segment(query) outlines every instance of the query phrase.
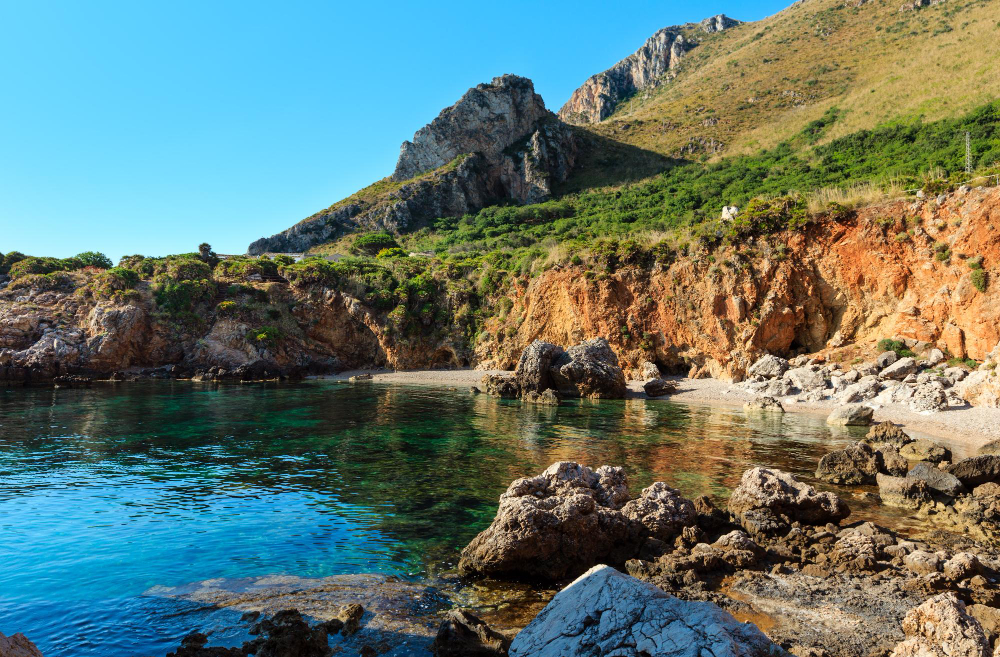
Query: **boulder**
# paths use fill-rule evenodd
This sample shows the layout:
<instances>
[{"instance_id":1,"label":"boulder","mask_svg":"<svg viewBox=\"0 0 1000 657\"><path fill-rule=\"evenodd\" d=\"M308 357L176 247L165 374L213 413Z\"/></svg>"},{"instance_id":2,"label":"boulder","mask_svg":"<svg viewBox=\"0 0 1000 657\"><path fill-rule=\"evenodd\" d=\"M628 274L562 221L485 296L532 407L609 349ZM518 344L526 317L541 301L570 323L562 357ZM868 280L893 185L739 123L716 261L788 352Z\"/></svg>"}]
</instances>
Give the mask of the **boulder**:
<instances>
[{"instance_id":1,"label":"boulder","mask_svg":"<svg viewBox=\"0 0 1000 657\"><path fill-rule=\"evenodd\" d=\"M884 351L876 358L875 363L880 370L885 369L899 360L898 355L893 351Z\"/></svg>"},{"instance_id":2,"label":"boulder","mask_svg":"<svg viewBox=\"0 0 1000 657\"><path fill-rule=\"evenodd\" d=\"M871 426L866 436L863 440L876 446L885 444L900 448L909 443L914 442L901 428L888 421L884 421Z\"/></svg>"},{"instance_id":3,"label":"boulder","mask_svg":"<svg viewBox=\"0 0 1000 657\"><path fill-rule=\"evenodd\" d=\"M810 485L800 482L787 472L760 467L756 467L744 472L739 486L733 491L728 503L728 511L739 518L753 511L766 510L777 516L785 516L791 519L810 524L835 523L851 515L849 507L833 493L827 492L819 493Z\"/></svg>"},{"instance_id":4,"label":"boulder","mask_svg":"<svg viewBox=\"0 0 1000 657\"><path fill-rule=\"evenodd\" d=\"M784 409L780 402L772 397L762 396L745 403L743 407L744 411L748 413L758 413L762 412L769 413L784 413Z\"/></svg>"},{"instance_id":5,"label":"boulder","mask_svg":"<svg viewBox=\"0 0 1000 657\"><path fill-rule=\"evenodd\" d=\"M891 445L887 445L883 444L876 449L876 452L881 455L882 461L880 472L893 476L905 476L909 469L909 462L900 455L898 449Z\"/></svg>"},{"instance_id":6,"label":"boulder","mask_svg":"<svg viewBox=\"0 0 1000 657\"><path fill-rule=\"evenodd\" d=\"M931 441L924 439L918 439L900 448L900 455L910 461L927 461L933 463L938 463L950 459L951 454L949 450Z\"/></svg>"},{"instance_id":7,"label":"boulder","mask_svg":"<svg viewBox=\"0 0 1000 657\"><path fill-rule=\"evenodd\" d=\"M644 361L640 366L640 376L642 380L658 379L661 377L661 373L656 364L649 361Z\"/></svg>"},{"instance_id":8,"label":"boulder","mask_svg":"<svg viewBox=\"0 0 1000 657\"><path fill-rule=\"evenodd\" d=\"M467 611L454 608L447 613L439 628L432 647L435 657L505 657L508 653L510 639L491 628L479 618Z\"/></svg>"},{"instance_id":9,"label":"boulder","mask_svg":"<svg viewBox=\"0 0 1000 657\"><path fill-rule=\"evenodd\" d=\"M826 454L820 459L815 475L819 479L833 483L850 485L863 484L874 484L876 480L876 475L882 470L881 455L864 442L859 442L847 448Z\"/></svg>"},{"instance_id":10,"label":"boulder","mask_svg":"<svg viewBox=\"0 0 1000 657\"><path fill-rule=\"evenodd\" d=\"M929 486L922 480L879 474L875 477L879 490L879 495L883 504L889 506L912 509L917 509L932 500Z\"/></svg>"},{"instance_id":11,"label":"boulder","mask_svg":"<svg viewBox=\"0 0 1000 657\"><path fill-rule=\"evenodd\" d=\"M826 389L827 385L826 379L819 367L807 365L788 370L784 376L791 384L803 392Z\"/></svg>"},{"instance_id":12,"label":"boulder","mask_svg":"<svg viewBox=\"0 0 1000 657\"><path fill-rule=\"evenodd\" d=\"M879 376L884 379L901 381L918 370L919 366L914 358L910 357L906 357L900 359L882 370Z\"/></svg>"},{"instance_id":13,"label":"boulder","mask_svg":"<svg viewBox=\"0 0 1000 657\"><path fill-rule=\"evenodd\" d=\"M514 639L509 653L512 657L686 657L714 655L718 657L776 657L783 652L752 624L740 622L712 603L679 600L654 586L640 581L606 566L596 566L557 594L541 612Z\"/></svg>"},{"instance_id":14,"label":"boulder","mask_svg":"<svg viewBox=\"0 0 1000 657\"><path fill-rule=\"evenodd\" d=\"M937 365L946 360L944 353L940 349L934 348L926 353L926 363L932 367Z\"/></svg>"},{"instance_id":15,"label":"boulder","mask_svg":"<svg viewBox=\"0 0 1000 657\"><path fill-rule=\"evenodd\" d=\"M539 393L533 390L528 391L522 398L525 403L538 405L557 406L560 404L560 399L557 393L550 389L548 389L543 392Z\"/></svg>"},{"instance_id":16,"label":"boulder","mask_svg":"<svg viewBox=\"0 0 1000 657\"><path fill-rule=\"evenodd\" d=\"M981 624L967 612L965 605L954 593L943 593L929 599L907 613L902 622L903 630L907 638L895 647L889 657L989 657L993 654Z\"/></svg>"},{"instance_id":17,"label":"boulder","mask_svg":"<svg viewBox=\"0 0 1000 657\"><path fill-rule=\"evenodd\" d=\"M1000 455L1000 440L994 440L978 448L976 455Z\"/></svg>"},{"instance_id":18,"label":"boulder","mask_svg":"<svg viewBox=\"0 0 1000 657\"><path fill-rule=\"evenodd\" d=\"M871 423L874 412L873 408L860 404L849 404L837 408L829 415L826 421L828 424L836 426L867 426Z\"/></svg>"},{"instance_id":19,"label":"boulder","mask_svg":"<svg viewBox=\"0 0 1000 657\"><path fill-rule=\"evenodd\" d=\"M922 550L915 550L903 557L903 565L912 572L918 575L925 575L941 571L942 562L939 556L934 553Z\"/></svg>"},{"instance_id":20,"label":"boulder","mask_svg":"<svg viewBox=\"0 0 1000 657\"><path fill-rule=\"evenodd\" d=\"M8 637L0 631L0 656L5 657L43 657L41 652L34 643L21 633L16 633Z\"/></svg>"},{"instance_id":21,"label":"boulder","mask_svg":"<svg viewBox=\"0 0 1000 657\"><path fill-rule=\"evenodd\" d=\"M520 397L520 389L513 375L503 374L488 374L483 376L481 382L486 393L493 396L511 399L516 399Z\"/></svg>"},{"instance_id":22,"label":"boulder","mask_svg":"<svg viewBox=\"0 0 1000 657\"><path fill-rule=\"evenodd\" d=\"M536 339L523 350L514 372L514 377L522 394L532 391L539 393L554 387L550 371L553 361L564 353L562 347Z\"/></svg>"},{"instance_id":23,"label":"boulder","mask_svg":"<svg viewBox=\"0 0 1000 657\"><path fill-rule=\"evenodd\" d=\"M847 385L837 393L837 400L845 404L851 404L866 401L875 398L881 390L881 382L875 377L867 377L854 383Z\"/></svg>"},{"instance_id":24,"label":"boulder","mask_svg":"<svg viewBox=\"0 0 1000 657\"><path fill-rule=\"evenodd\" d=\"M562 396L605 398L624 398L626 391L626 382L616 354L604 338L594 338L567 349L554 360L550 369L553 386Z\"/></svg>"},{"instance_id":25,"label":"boulder","mask_svg":"<svg viewBox=\"0 0 1000 657\"><path fill-rule=\"evenodd\" d=\"M638 555L648 540L671 540L685 526L695 524L697 516L692 503L660 481L646 488L637 499L630 501L625 472L622 468L605 466L594 470L569 461L552 465L539 476L515 480L503 495L494 521L462 551L458 570L464 574L517 579L552 580L575 575L598 563L622 563Z\"/></svg>"},{"instance_id":26,"label":"boulder","mask_svg":"<svg viewBox=\"0 0 1000 657\"><path fill-rule=\"evenodd\" d=\"M1000 455L987 454L971 457L960 461L949 468L949 473L958 479L962 484L971 489L989 482L1000 482Z\"/></svg>"},{"instance_id":27,"label":"boulder","mask_svg":"<svg viewBox=\"0 0 1000 657\"><path fill-rule=\"evenodd\" d=\"M959 479L928 462L924 461L917 464L906 474L907 478L923 480L931 490L953 497L969 492Z\"/></svg>"},{"instance_id":28,"label":"boulder","mask_svg":"<svg viewBox=\"0 0 1000 657\"><path fill-rule=\"evenodd\" d=\"M670 381L658 378L647 381L643 386L644 393L649 397L657 397L669 395L675 393L677 389L677 383L674 381Z\"/></svg>"},{"instance_id":29,"label":"boulder","mask_svg":"<svg viewBox=\"0 0 1000 657\"><path fill-rule=\"evenodd\" d=\"M786 359L776 356L768 354L760 358L748 369L747 373L748 377L760 376L769 379L782 377L789 368L789 364Z\"/></svg>"},{"instance_id":30,"label":"boulder","mask_svg":"<svg viewBox=\"0 0 1000 657\"><path fill-rule=\"evenodd\" d=\"M945 562L942 569L945 576L950 579L957 582L974 576L980 574L982 569L982 565L976 555L968 552L961 552L956 554L950 559Z\"/></svg>"},{"instance_id":31,"label":"boulder","mask_svg":"<svg viewBox=\"0 0 1000 657\"><path fill-rule=\"evenodd\" d=\"M938 381L930 381L917 385L913 390L913 394L909 401L910 408L915 411L925 413L934 412L946 409L949 405L949 401L947 393L942 383Z\"/></svg>"}]
</instances>

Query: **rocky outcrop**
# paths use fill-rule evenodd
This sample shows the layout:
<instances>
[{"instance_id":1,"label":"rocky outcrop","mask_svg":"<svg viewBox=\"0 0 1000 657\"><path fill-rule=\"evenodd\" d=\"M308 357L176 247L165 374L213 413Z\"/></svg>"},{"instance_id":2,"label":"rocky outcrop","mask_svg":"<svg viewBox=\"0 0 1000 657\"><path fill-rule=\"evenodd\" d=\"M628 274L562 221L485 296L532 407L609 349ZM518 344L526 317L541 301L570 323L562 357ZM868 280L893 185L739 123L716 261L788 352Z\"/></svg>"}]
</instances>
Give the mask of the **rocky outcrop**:
<instances>
[{"instance_id":1,"label":"rocky outcrop","mask_svg":"<svg viewBox=\"0 0 1000 657\"><path fill-rule=\"evenodd\" d=\"M560 462L552 465L539 476L515 480L503 495L494 521L462 551L459 567L460 573L504 578L553 580L574 575L597 563L619 564L637 556L651 542L668 541L695 522L696 514L693 504L662 483L657 483L643 490L638 498L630 501L626 477L623 468L604 466L595 470L570 462Z\"/></svg>"},{"instance_id":2,"label":"rocky outcrop","mask_svg":"<svg viewBox=\"0 0 1000 657\"><path fill-rule=\"evenodd\" d=\"M511 398L530 395L540 395L548 391L567 397L620 398L625 397L626 387L624 373L618 362L617 356L604 338L594 338L565 349L559 346L539 340L534 341L523 351L513 375L497 374L484 376L483 382L488 393L497 396ZM670 383L663 381L663 394L669 393Z\"/></svg>"},{"instance_id":3,"label":"rocky outcrop","mask_svg":"<svg viewBox=\"0 0 1000 657\"><path fill-rule=\"evenodd\" d=\"M504 75L470 89L458 102L442 111L431 123L417 131L412 141L404 141L394 173L380 185L388 191L365 190L312 216L281 233L253 242L248 250L251 255L269 252L300 252L359 228L399 231L439 217L460 216L505 198L522 203L536 203L549 199L553 183L566 180L576 160L579 141L572 128L560 122L545 106L529 79L513 75Z\"/></svg>"},{"instance_id":4,"label":"rocky outcrop","mask_svg":"<svg viewBox=\"0 0 1000 657\"><path fill-rule=\"evenodd\" d=\"M741 623L714 604L679 600L650 585L623 574L607 566L596 566L558 593L528 626L517 635L510 648L510 657L600 657L607 655L626 657L656 656L661 657L684 657L696 655L728 655L746 657L776 657L783 652L752 624Z\"/></svg>"},{"instance_id":5,"label":"rocky outcrop","mask_svg":"<svg viewBox=\"0 0 1000 657\"><path fill-rule=\"evenodd\" d=\"M867 426L871 424L874 410L870 407L859 404L851 404L839 407L832 411L826 420L827 424L838 426Z\"/></svg>"},{"instance_id":6,"label":"rocky outcrop","mask_svg":"<svg viewBox=\"0 0 1000 657\"><path fill-rule=\"evenodd\" d=\"M591 77L573 93L568 101L559 111L559 116L565 121L579 124L596 123L610 116L621 102L638 91L651 88L663 82L668 73L676 69L685 54L698 43L696 38L684 35L694 26L669 26L656 32L636 52L607 70ZM701 22L700 31L711 34L736 26L740 22L720 14Z\"/></svg>"},{"instance_id":7,"label":"rocky outcrop","mask_svg":"<svg viewBox=\"0 0 1000 657\"><path fill-rule=\"evenodd\" d=\"M894 447L884 446L875 451L868 443L860 442L847 448L829 453L821 458L817 467L816 478L838 484L851 485L876 483L876 477L879 473L897 476L906 474L906 462L900 458Z\"/></svg>"},{"instance_id":8,"label":"rocky outcrop","mask_svg":"<svg viewBox=\"0 0 1000 657\"><path fill-rule=\"evenodd\" d=\"M433 652L436 657L506 657L511 639L489 627L486 623L466 610L454 609L446 614L433 643Z\"/></svg>"},{"instance_id":9,"label":"rocky outcrop","mask_svg":"<svg viewBox=\"0 0 1000 657\"><path fill-rule=\"evenodd\" d=\"M43 657L41 652L34 643L21 633L16 633L8 637L0 632L0 657Z\"/></svg>"},{"instance_id":10,"label":"rocky outcrop","mask_svg":"<svg viewBox=\"0 0 1000 657\"><path fill-rule=\"evenodd\" d=\"M829 492L818 493L812 486L798 481L790 474L779 470L757 467L744 472L740 484L733 492L728 501L728 510L750 534L770 533L786 531L792 521L814 524L836 523L850 515L850 508L835 495Z\"/></svg>"}]
</instances>

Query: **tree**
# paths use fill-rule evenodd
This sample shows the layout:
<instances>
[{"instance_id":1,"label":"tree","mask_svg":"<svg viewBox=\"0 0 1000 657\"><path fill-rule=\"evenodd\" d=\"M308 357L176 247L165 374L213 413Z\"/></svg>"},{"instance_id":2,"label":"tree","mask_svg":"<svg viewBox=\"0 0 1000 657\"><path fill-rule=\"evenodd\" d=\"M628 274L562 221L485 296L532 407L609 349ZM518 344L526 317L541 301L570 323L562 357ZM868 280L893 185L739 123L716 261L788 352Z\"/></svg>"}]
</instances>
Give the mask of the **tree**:
<instances>
[{"instance_id":1,"label":"tree","mask_svg":"<svg viewBox=\"0 0 1000 657\"><path fill-rule=\"evenodd\" d=\"M201 243L198 247L199 257L200 259L214 267L219 261L217 254L212 249L211 245L207 243Z\"/></svg>"},{"instance_id":2,"label":"tree","mask_svg":"<svg viewBox=\"0 0 1000 657\"><path fill-rule=\"evenodd\" d=\"M88 266L103 269L110 269L113 265L112 260L102 253L93 251L87 251L79 254L75 257L82 262L82 266L86 267Z\"/></svg>"}]
</instances>

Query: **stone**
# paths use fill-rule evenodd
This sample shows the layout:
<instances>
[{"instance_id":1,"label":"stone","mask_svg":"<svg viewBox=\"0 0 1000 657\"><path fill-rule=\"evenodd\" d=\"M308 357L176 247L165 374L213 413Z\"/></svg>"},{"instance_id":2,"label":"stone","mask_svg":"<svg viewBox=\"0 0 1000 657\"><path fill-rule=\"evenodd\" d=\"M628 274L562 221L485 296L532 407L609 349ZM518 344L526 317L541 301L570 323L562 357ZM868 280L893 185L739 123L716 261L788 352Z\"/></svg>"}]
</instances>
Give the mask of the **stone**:
<instances>
[{"instance_id":1,"label":"stone","mask_svg":"<svg viewBox=\"0 0 1000 657\"><path fill-rule=\"evenodd\" d=\"M915 373L919 368L919 366L914 358L910 357L904 357L895 362L884 369L880 373L881 379L896 380L901 381L911 374Z\"/></svg>"},{"instance_id":2,"label":"stone","mask_svg":"<svg viewBox=\"0 0 1000 657\"><path fill-rule=\"evenodd\" d=\"M794 386L803 392L807 392L815 390L821 390L827 388L827 382L822 372L816 366L802 366L787 371L783 376Z\"/></svg>"},{"instance_id":3,"label":"stone","mask_svg":"<svg viewBox=\"0 0 1000 657\"><path fill-rule=\"evenodd\" d=\"M881 456L882 462L880 471L884 474L901 477L906 475L909 469L909 462L901 456L897 448L891 445L881 444L876 451Z\"/></svg>"},{"instance_id":4,"label":"stone","mask_svg":"<svg viewBox=\"0 0 1000 657\"><path fill-rule=\"evenodd\" d=\"M938 381L929 381L925 383L917 385L909 402L910 408L917 412L934 412L946 409L949 405L949 399L943 385Z\"/></svg>"},{"instance_id":5,"label":"stone","mask_svg":"<svg viewBox=\"0 0 1000 657\"><path fill-rule=\"evenodd\" d=\"M360 622L364 615L364 609L361 604L353 603L344 606L339 609L336 618L342 625L340 630L343 635L349 636L357 632L360 626Z\"/></svg>"},{"instance_id":6,"label":"stone","mask_svg":"<svg viewBox=\"0 0 1000 657\"><path fill-rule=\"evenodd\" d=\"M515 399L520 398L520 389L514 376L506 374L488 374L483 376L481 382L486 393L490 395L502 398Z\"/></svg>"},{"instance_id":7,"label":"stone","mask_svg":"<svg viewBox=\"0 0 1000 657\"><path fill-rule=\"evenodd\" d=\"M849 404L834 409L827 418L826 422L831 425L838 426L867 426L871 423L874 411L871 407L860 404Z\"/></svg>"},{"instance_id":8,"label":"stone","mask_svg":"<svg viewBox=\"0 0 1000 657\"><path fill-rule=\"evenodd\" d=\"M369 382L373 380L373 375L369 373L363 373L349 377L348 381L354 383L361 382Z\"/></svg>"},{"instance_id":9,"label":"stone","mask_svg":"<svg viewBox=\"0 0 1000 657\"><path fill-rule=\"evenodd\" d=\"M986 636L980 623L968 613L964 604L951 592L937 595L907 613L902 622L903 630L907 638L895 647L889 657L990 657L992 653Z\"/></svg>"},{"instance_id":10,"label":"stone","mask_svg":"<svg viewBox=\"0 0 1000 657\"><path fill-rule=\"evenodd\" d=\"M912 509L917 509L931 501L930 489L926 482L918 479L885 475L880 473L876 477L876 482L878 486L880 499L884 505Z\"/></svg>"},{"instance_id":11,"label":"stone","mask_svg":"<svg viewBox=\"0 0 1000 657\"><path fill-rule=\"evenodd\" d=\"M899 360L898 355L893 351L885 351L878 356L875 361L876 364L880 370L885 369Z\"/></svg>"},{"instance_id":12,"label":"stone","mask_svg":"<svg viewBox=\"0 0 1000 657\"><path fill-rule=\"evenodd\" d=\"M844 404L853 404L869 400L875 398L881 390L881 382L875 377L867 378L845 386L844 388L837 393L836 397L838 401Z\"/></svg>"},{"instance_id":13,"label":"stone","mask_svg":"<svg viewBox=\"0 0 1000 657\"><path fill-rule=\"evenodd\" d=\"M655 363L648 361L643 361L640 366L640 378L643 380L659 379L661 376L661 372Z\"/></svg>"},{"instance_id":14,"label":"stone","mask_svg":"<svg viewBox=\"0 0 1000 657\"><path fill-rule=\"evenodd\" d=\"M976 454L979 455L1000 455L1000 440L993 440L978 448Z\"/></svg>"},{"instance_id":15,"label":"stone","mask_svg":"<svg viewBox=\"0 0 1000 657\"><path fill-rule=\"evenodd\" d=\"M968 552L962 552L955 555L944 563L942 569L945 576L954 581L959 581L973 577L981 572L982 566L977 556Z\"/></svg>"},{"instance_id":16,"label":"stone","mask_svg":"<svg viewBox=\"0 0 1000 657\"><path fill-rule=\"evenodd\" d=\"M535 340L523 350L514 372L514 377L522 394L531 391L541 393L548 389L554 388L550 371L553 361L563 353L562 347L540 340Z\"/></svg>"},{"instance_id":17,"label":"stone","mask_svg":"<svg viewBox=\"0 0 1000 657\"><path fill-rule=\"evenodd\" d=\"M768 354L757 360L747 371L747 376L761 376L765 378L777 378L783 376L789 368L789 364L786 359L776 356Z\"/></svg>"},{"instance_id":18,"label":"stone","mask_svg":"<svg viewBox=\"0 0 1000 657\"><path fill-rule=\"evenodd\" d=\"M949 473L954 476L966 486L971 489L989 482L1000 482L1000 455L986 454L964 459L952 465L949 469Z\"/></svg>"},{"instance_id":19,"label":"stone","mask_svg":"<svg viewBox=\"0 0 1000 657\"><path fill-rule=\"evenodd\" d=\"M938 573L941 569L941 559L936 554L921 550L916 550L906 555L903 559L903 564L912 572L918 575L924 575L932 573Z\"/></svg>"},{"instance_id":20,"label":"stone","mask_svg":"<svg viewBox=\"0 0 1000 657\"><path fill-rule=\"evenodd\" d=\"M763 397L757 397L743 405L743 410L748 413L784 413L784 409L780 402L772 397L761 396Z\"/></svg>"},{"instance_id":21,"label":"stone","mask_svg":"<svg viewBox=\"0 0 1000 657\"><path fill-rule=\"evenodd\" d=\"M670 381L658 378L646 382L643 386L644 393L649 397L657 397L669 395L675 393L677 389L677 383L674 381Z\"/></svg>"},{"instance_id":22,"label":"stone","mask_svg":"<svg viewBox=\"0 0 1000 657\"><path fill-rule=\"evenodd\" d=\"M932 367L937 365L946 360L944 353L939 349L933 347L926 355L926 363Z\"/></svg>"},{"instance_id":23,"label":"stone","mask_svg":"<svg viewBox=\"0 0 1000 657\"><path fill-rule=\"evenodd\" d=\"M1000 637L1000 609L982 604L974 604L966 606L969 614L979 621L987 636L993 638Z\"/></svg>"},{"instance_id":24,"label":"stone","mask_svg":"<svg viewBox=\"0 0 1000 657\"><path fill-rule=\"evenodd\" d=\"M931 490L952 497L967 493L967 489L959 479L928 462L922 461L915 466L906 474L906 478L917 479L925 481Z\"/></svg>"},{"instance_id":25,"label":"stone","mask_svg":"<svg viewBox=\"0 0 1000 657\"><path fill-rule=\"evenodd\" d=\"M838 484L852 485L863 484L875 484L876 476L882 468L880 454L872 449L867 443L860 442L844 449L826 454L820 459L815 475L818 479Z\"/></svg>"},{"instance_id":26,"label":"stone","mask_svg":"<svg viewBox=\"0 0 1000 657\"><path fill-rule=\"evenodd\" d=\"M522 399L525 403L537 405L556 406L560 405L560 398L556 392L550 389L548 389L541 393L532 390L525 394Z\"/></svg>"},{"instance_id":27,"label":"stone","mask_svg":"<svg viewBox=\"0 0 1000 657\"><path fill-rule=\"evenodd\" d=\"M42 653L33 642L28 639L23 633L16 633L8 637L0 631L0 657L43 657Z\"/></svg>"},{"instance_id":28,"label":"stone","mask_svg":"<svg viewBox=\"0 0 1000 657\"><path fill-rule=\"evenodd\" d=\"M931 441L924 439L918 439L900 448L900 455L910 461L927 461L933 463L938 463L950 459L951 454L949 450Z\"/></svg>"},{"instance_id":29,"label":"stone","mask_svg":"<svg viewBox=\"0 0 1000 657\"><path fill-rule=\"evenodd\" d=\"M888 421L884 421L871 426L866 436L863 441L877 446L885 444L899 448L914 441L901 428Z\"/></svg>"},{"instance_id":30,"label":"stone","mask_svg":"<svg viewBox=\"0 0 1000 657\"><path fill-rule=\"evenodd\" d=\"M679 600L654 586L640 581L606 566L596 566L558 593L540 613L516 637L510 647L510 657L690 657L703 656L776 657L783 652L752 624L740 622L712 603Z\"/></svg>"},{"instance_id":31,"label":"stone","mask_svg":"<svg viewBox=\"0 0 1000 657\"><path fill-rule=\"evenodd\" d=\"M552 580L575 575L598 563L622 563L637 556L649 540L671 540L685 526L694 525L697 518L693 504L660 481L647 487L638 498L630 501L626 476L622 468L604 466L595 470L570 462L560 462L549 467L540 476L515 480L501 497L496 517L489 528L480 533L462 552L458 569L463 574L515 579Z\"/></svg>"},{"instance_id":32,"label":"stone","mask_svg":"<svg viewBox=\"0 0 1000 657\"><path fill-rule=\"evenodd\" d=\"M466 610L454 609L447 613L439 628L433 644L434 657L506 657L510 643L510 639L489 627L485 622Z\"/></svg>"},{"instance_id":33,"label":"stone","mask_svg":"<svg viewBox=\"0 0 1000 657\"><path fill-rule=\"evenodd\" d=\"M744 472L740 484L733 492L728 502L728 511L738 517L744 515L751 511L767 510L774 514L813 525L840 521L850 515L850 508L833 493L827 492L819 493L810 485L800 482L787 472L760 467L756 467Z\"/></svg>"},{"instance_id":34,"label":"stone","mask_svg":"<svg viewBox=\"0 0 1000 657\"><path fill-rule=\"evenodd\" d=\"M731 221L737 217L739 213L739 208L735 206L724 206L721 212L720 219L721 221L726 222Z\"/></svg>"},{"instance_id":35,"label":"stone","mask_svg":"<svg viewBox=\"0 0 1000 657\"><path fill-rule=\"evenodd\" d=\"M616 355L605 338L594 338L567 349L554 360L550 368L553 386L561 395L573 397L624 398L626 391L626 381Z\"/></svg>"}]
</instances>

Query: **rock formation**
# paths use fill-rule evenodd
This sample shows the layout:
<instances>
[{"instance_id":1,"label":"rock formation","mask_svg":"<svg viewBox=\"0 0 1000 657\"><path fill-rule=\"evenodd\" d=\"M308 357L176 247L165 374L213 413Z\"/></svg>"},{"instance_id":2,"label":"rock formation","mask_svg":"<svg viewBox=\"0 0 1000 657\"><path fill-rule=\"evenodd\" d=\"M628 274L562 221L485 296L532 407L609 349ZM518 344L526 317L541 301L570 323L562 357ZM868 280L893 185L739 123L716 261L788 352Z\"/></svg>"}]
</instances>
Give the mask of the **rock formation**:
<instances>
[{"instance_id":1,"label":"rock formation","mask_svg":"<svg viewBox=\"0 0 1000 657\"><path fill-rule=\"evenodd\" d=\"M617 356L604 338L593 338L564 350L559 346L536 339L523 351L513 374L494 374L484 376L483 382L488 394L504 398L512 398L532 396L533 401L547 391L566 397L621 398L625 396L626 388L624 373L618 362Z\"/></svg>"},{"instance_id":2,"label":"rock formation","mask_svg":"<svg viewBox=\"0 0 1000 657\"><path fill-rule=\"evenodd\" d=\"M544 105L529 79L513 75L504 75L470 89L458 102L442 111L431 123L417 131L412 141L404 141L394 173L382 185L389 190L386 196L364 190L276 235L255 241L248 250L251 255L269 252L301 252L357 228L399 231L439 217L456 216L475 211L498 200L507 199L522 203L537 203L550 198L552 183L566 180L575 162L579 143L573 129L560 122Z\"/></svg>"},{"instance_id":3,"label":"rock formation","mask_svg":"<svg viewBox=\"0 0 1000 657\"><path fill-rule=\"evenodd\" d=\"M683 34L694 26L669 26L656 32L636 52L607 70L591 77L575 91L558 113L564 121L577 124L596 123L610 116L622 101L638 91L650 88L660 83L665 75L677 67L686 52L697 44L696 40ZM737 21L721 14L704 20L699 25L701 31L711 34L738 25Z\"/></svg>"},{"instance_id":4,"label":"rock formation","mask_svg":"<svg viewBox=\"0 0 1000 657\"><path fill-rule=\"evenodd\" d=\"M792 521L814 524L836 523L850 515L850 508L833 493L816 491L812 486L800 482L788 473L779 470L757 467L744 472L740 484L733 492L728 501L728 510L751 535L786 532Z\"/></svg>"},{"instance_id":5,"label":"rock formation","mask_svg":"<svg viewBox=\"0 0 1000 657\"><path fill-rule=\"evenodd\" d=\"M558 593L528 626L517 635L510 647L510 657L598 657L605 655L632 657L651 655L658 657L685 657L697 655L756 657L776 657L783 652L752 624L741 623L712 603L682 601L650 585L623 574L607 566L596 566Z\"/></svg>"},{"instance_id":6,"label":"rock formation","mask_svg":"<svg viewBox=\"0 0 1000 657\"><path fill-rule=\"evenodd\" d=\"M598 563L620 564L639 555L645 547L670 540L696 521L696 512L692 503L661 482L646 488L638 498L630 501L626 477L623 468L604 466L595 470L570 462L561 462L552 465L539 476L515 480L501 497L496 517L490 527L483 531L462 552L458 570L464 574L516 579L552 580L575 575Z\"/></svg>"},{"instance_id":7,"label":"rock formation","mask_svg":"<svg viewBox=\"0 0 1000 657\"><path fill-rule=\"evenodd\" d=\"M944 657L961 655L965 657L990 657L994 654L979 621L967 613L965 604L952 593L944 593L930 599L907 614L902 623L907 639L896 646L889 657Z\"/></svg>"}]
</instances>

